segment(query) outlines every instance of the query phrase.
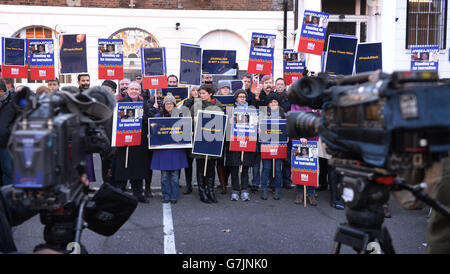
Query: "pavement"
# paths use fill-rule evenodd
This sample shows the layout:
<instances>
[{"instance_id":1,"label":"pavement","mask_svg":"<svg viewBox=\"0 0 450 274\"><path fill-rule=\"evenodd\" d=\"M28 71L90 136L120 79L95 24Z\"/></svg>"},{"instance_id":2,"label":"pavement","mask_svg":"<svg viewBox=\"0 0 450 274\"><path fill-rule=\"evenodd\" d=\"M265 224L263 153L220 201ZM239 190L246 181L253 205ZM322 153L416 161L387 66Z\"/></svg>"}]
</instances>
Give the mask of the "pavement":
<instances>
[{"instance_id":1,"label":"pavement","mask_svg":"<svg viewBox=\"0 0 450 274\"><path fill-rule=\"evenodd\" d=\"M271 192L268 200L262 200L259 192L251 195L251 201L230 201L231 191L229 183L228 194L223 195L217 190L218 204L207 204L200 202L196 186L191 195L183 195L185 188L184 171L181 176L179 199L176 204L163 204L160 189L160 172L156 171L153 176L152 189L154 196L147 205L140 203L130 219L113 235L109 237L102 236L88 229L83 230L82 241L90 254L298 254L329 254L333 245L333 241L337 226L346 221L344 210L338 210L329 206L329 191L319 191L318 206L314 207L294 204L295 196L295 189L282 189L281 200L274 200ZM403 210L391 196L390 207L393 216L384 222L391 235L396 252L402 254L423 254L426 248L425 235L429 207L419 210ZM31 252L34 246L43 242L43 226L36 216L20 226L13 228L16 245L21 252ZM96 177L101 179L100 172L99 157L95 154ZM342 246L341 253L355 253L350 247ZM99 187L102 182L94 182L91 186Z\"/></svg>"}]
</instances>

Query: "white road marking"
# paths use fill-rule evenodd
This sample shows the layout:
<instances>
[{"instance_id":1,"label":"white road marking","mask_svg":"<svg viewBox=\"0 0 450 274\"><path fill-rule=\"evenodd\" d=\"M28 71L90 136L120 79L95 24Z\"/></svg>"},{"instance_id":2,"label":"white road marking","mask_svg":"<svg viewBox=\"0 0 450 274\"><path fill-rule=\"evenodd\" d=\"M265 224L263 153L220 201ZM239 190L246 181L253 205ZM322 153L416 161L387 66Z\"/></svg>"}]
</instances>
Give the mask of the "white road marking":
<instances>
[{"instance_id":1,"label":"white road marking","mask_svg":"<svg viewBox=\"0 0 450 274\"><path fill-rule=\"evenodd\" d=\"M172 218L171 205L170 203L163 203L163 218L164 240L164 254L176 254L175 238L174 233L173 222Z\"/></svg>"}]
</instances>

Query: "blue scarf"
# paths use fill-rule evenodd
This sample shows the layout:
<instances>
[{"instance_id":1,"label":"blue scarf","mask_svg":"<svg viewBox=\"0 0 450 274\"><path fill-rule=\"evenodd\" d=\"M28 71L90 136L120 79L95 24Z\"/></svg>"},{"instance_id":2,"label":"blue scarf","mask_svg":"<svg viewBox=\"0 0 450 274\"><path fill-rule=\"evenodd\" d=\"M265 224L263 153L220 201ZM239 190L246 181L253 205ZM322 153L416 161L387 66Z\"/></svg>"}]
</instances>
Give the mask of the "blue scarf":
<instances>
[{"instance_id":1,"label":"blue scarf","mask_svg":"<svg viewBox=\"0 0 450 274\"><path fill-rule=\"evenodd\" d=\"M239 104L236 102L235 101L236 108L240 109L244 108L248 108L248 102L246 102L243 104Z\"/></svg>"}]
</instances>

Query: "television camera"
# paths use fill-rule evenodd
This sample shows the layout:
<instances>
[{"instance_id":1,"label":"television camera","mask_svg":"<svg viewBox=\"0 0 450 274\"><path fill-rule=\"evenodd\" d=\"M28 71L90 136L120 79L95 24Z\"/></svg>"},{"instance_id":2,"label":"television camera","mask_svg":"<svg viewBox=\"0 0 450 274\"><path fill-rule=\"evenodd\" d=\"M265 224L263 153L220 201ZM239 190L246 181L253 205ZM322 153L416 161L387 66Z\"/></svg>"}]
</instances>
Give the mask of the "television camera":
<instances>
[{"instance_id":1,"label":"television camera","mask_svg":"<svg viewBox=\"0 0 450 274\"><path fill-rule=\"evenodd\" d=\"M383 205L389 200L389 191L407 190L445 216L450 217L449 210L425 194L422 190L427 186L423 183L413 186L408 184L402 176L415 169L426 169L447 155L450 148L450 120L442 118L450 116L450 85L440 80L437 72L422 71L412 72L395 72L390 75L378 71L352 76L333 76L323 73L313 77L306 76L296 81L288 90L288 98L292 103L321 110L320 117L304 112L290 112L287 116L287 136L299 138L319 135L326 146L326 150L332 157L330 163L343 178L339 186L339 191L346 206L346 215L348 223L340 226L336 232L333 253L339 253L341 244L345 244L362 253L367 252L367 244L376 239L385 253L395 253L390 236L386 228L382 226L384 219Z\"/></svg>"},{"instance_id":2,"label":"television camera","mask_svg":"<svg viewBox=\"0 0 450 274\"><path fill-rule=\"evenodd\" d=\"M111 186L104 184L95 195L91 195L93 191L79 182L82 174L86 173L86 155L94 153L106 154L111 151L110 142L105 130L116 101L98 86L82 93L75 94L65 91L59 91L38 99L26 86L14 97L14 106L21 113L15 124L8 144L8 148L14 160L14 177L13 186L7 198L13 207L25 209L24 212L35 212L40 214L41 223L45 225L44 232L45 244L39 245L35 249L49 248L64 252L68 246L81 248L81 252L87 253L80 242L82 230L87 227L102 235L111 235L120 228L137 206L137 201L130 195L125 194ZM117 210L121 205L123 209Z\"/></svg>"}]
</instances>

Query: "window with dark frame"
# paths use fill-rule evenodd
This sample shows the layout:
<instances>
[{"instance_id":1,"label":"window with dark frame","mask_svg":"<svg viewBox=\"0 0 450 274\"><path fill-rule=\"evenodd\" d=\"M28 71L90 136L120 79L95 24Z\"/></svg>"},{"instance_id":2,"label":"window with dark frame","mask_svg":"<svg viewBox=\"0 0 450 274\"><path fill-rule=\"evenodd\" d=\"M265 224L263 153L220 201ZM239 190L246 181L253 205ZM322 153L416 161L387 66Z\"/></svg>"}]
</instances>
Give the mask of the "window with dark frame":
<instances>
[{"instance_id":1,"label":"window with dark frame","mask_svg":"<svg viewBox=\"0 0 450 274\"><path fill-rule=\"evenodd\" d=\"M447 24L446 26L447 16L447 0L408 0L407 5L407 16L406 49L408 49L412 46L419 45L437 45L442 49L446 49L446 32Z\"/></svg>"}]
</instances>

